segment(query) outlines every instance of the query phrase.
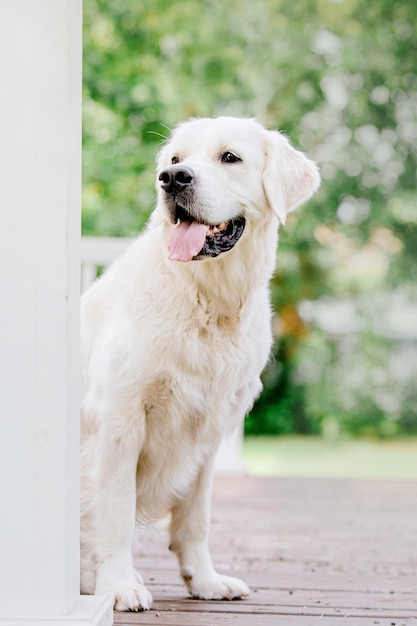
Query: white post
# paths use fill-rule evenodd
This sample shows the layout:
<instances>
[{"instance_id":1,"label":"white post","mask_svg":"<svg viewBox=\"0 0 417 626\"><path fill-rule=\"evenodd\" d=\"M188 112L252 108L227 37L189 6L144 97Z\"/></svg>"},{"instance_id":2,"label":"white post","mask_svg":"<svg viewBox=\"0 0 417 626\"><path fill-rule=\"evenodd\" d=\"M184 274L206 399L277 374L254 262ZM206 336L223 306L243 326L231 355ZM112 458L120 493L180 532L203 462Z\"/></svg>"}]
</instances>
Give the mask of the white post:
<instances>
[{"instance_id":1,"label":"white post","mask_svg":"<svg viewBox=\"0 0 417 626\"><path fill-rule=\"evenodd\" d=\"M112 612L108 599L79 596L79 331L78 326L79 294L81 100L81 48L82 0L0 0L0 625L28 626L46 624L106 625L112 623Z\"/></svg>"}]
</instances>

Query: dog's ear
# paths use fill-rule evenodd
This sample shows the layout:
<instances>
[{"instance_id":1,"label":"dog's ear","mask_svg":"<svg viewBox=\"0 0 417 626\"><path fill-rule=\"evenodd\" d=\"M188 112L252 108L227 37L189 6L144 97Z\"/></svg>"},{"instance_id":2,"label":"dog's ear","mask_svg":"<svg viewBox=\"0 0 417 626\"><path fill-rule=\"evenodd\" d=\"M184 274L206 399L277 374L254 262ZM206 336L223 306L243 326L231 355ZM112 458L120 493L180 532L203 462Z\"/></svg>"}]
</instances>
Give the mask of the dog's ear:
<instances>
[{"instance_id":1,"label":"dog's ear","mask_svg":"<svg viewBox=\"0 0 417 626\"><path fill-rule=\"evenodd\" d=\"M280 223L284 224L288 213L310 198L318 188L320 184L320 177L318 169L315 163L307 158L303 153L293 148L287 138L277 131L266 131L266 165L263 178L264 189L268 201L272 209L277 216Z\"/></svg>"}]
</instances>

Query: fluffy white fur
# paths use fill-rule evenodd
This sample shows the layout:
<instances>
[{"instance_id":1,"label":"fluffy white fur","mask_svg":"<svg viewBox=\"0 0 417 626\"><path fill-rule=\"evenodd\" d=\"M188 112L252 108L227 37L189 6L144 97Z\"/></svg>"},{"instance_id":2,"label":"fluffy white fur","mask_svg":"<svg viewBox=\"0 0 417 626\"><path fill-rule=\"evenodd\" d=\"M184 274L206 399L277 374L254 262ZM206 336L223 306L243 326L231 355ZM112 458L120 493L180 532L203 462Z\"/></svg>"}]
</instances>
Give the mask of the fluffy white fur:
<instances>
[{"instance_id":1,"label":"fluffy white fur","mask_svg":"<svg viewBox=\"0 0 417 626\"><path fill-rule=\"evenodd\" d=\"M242 421L261 389L260 377L271 348L270 309L268 283L274 270L278 225L284 222L288 212L310 197L320 184L317 168L280 133L266 130L254 120L222 118L193 120L178 126L158 157L158 173L169 166L174 155L196 175L195 209L211 224L221 223L239 214L247 218L244 233L234 248L214 258L181 262L168 259L168 240L174 227L169 218L163 189L158 188L158 203L147 228L126 252L88 291L82 299L82 368L83 372L81 492L81 592L112 595L116 610L147 610L153 600L132 564L131 545L135 523L154 521L170 511L170 547L178 556L181 575L191 596L204 599L241 598L250 594L245 582L215 572L207 547L213 463L220 441ZM220 156L227 150L239 155L241 162L223 163Z\"/></svg>"}]
</instances>

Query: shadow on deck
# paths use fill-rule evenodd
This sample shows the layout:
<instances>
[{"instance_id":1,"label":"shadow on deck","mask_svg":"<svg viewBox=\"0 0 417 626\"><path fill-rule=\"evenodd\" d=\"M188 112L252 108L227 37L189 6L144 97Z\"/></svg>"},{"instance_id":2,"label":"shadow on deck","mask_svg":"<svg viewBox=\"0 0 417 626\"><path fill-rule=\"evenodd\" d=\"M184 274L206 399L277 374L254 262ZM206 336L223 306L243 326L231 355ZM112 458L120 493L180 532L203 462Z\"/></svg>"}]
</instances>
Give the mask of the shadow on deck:
<instances>
[{"instance_id":1,"label":"shadow on deck","mask_svg":"<svg viewBox=\"0 0 417 626\"><path fill-rule=\"evenodd\" d=\"M249 599L233 602L206 602L187 599L187 593L180 580L175 557L167 551L167 536L160 529L150 528L142 530L135 552L135 562L154 598L153 610L142 613L115 613L115 625L134 624L166 626L258 626L417 626L417 482L403 482L238 477L234 476L217 476L214 491L211 534L211 550L214 563L219 572L244 578L253 590Z\"/></svg>"}]
</instances>

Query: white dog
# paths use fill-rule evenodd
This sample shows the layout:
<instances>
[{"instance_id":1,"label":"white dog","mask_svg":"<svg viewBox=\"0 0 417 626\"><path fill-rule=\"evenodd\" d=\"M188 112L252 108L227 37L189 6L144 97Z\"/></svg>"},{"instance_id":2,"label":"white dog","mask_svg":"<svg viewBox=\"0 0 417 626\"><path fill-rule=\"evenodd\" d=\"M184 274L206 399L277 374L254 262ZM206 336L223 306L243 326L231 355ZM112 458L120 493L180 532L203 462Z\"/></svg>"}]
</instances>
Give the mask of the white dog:
<instances>
[{"instance_id":1,"label":"white dog","mask_svg":"<svg viewBox=\"0 0 417 626\"><path fill-rule=\"evenodd\" d=\"M239 579L218 574L213 567L207 546L213 461L222 438L232 432L252 406L261 389L260 377L271 348L271 317L268 284L274 270L278 225L284 223L287 213L309 198L319 186L318 168L276 131L266 131L257 121L223 117L216 119L197 119L179 125L158 158L158 202L148 226L127 251L86 293L82 300L83 399L82 416L81 591L112 596L116 610L149 609L152 598L132 564L131 544L136 522L150 522L170 513L170 548L178 557L181 575L192 597L203 599L243 598L249 594L248 586Z\"/></svg>"}]
</instances>

